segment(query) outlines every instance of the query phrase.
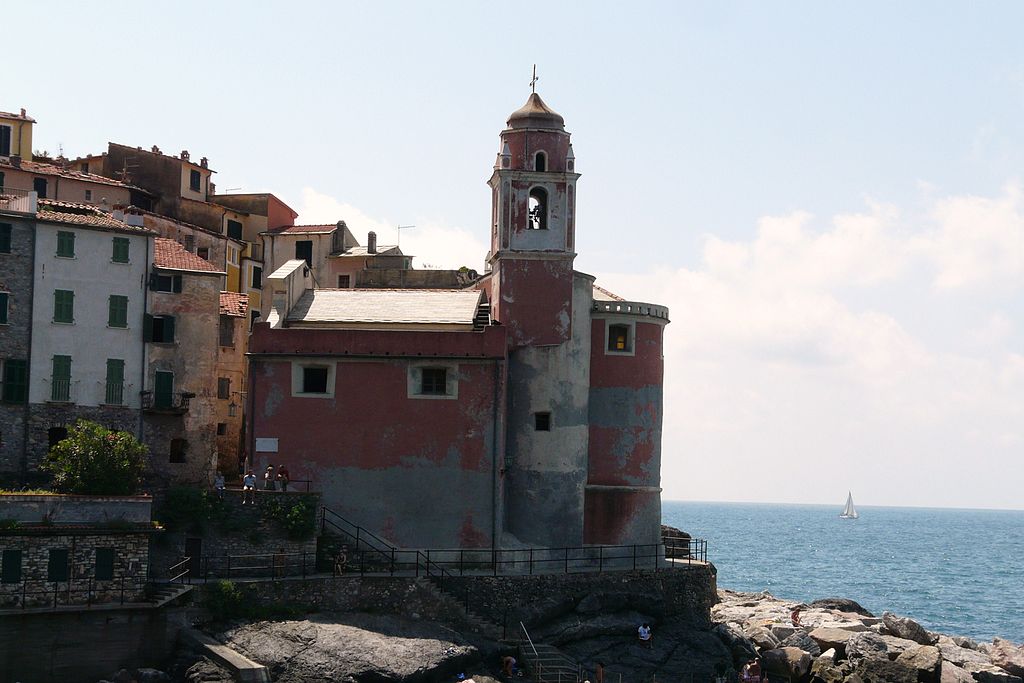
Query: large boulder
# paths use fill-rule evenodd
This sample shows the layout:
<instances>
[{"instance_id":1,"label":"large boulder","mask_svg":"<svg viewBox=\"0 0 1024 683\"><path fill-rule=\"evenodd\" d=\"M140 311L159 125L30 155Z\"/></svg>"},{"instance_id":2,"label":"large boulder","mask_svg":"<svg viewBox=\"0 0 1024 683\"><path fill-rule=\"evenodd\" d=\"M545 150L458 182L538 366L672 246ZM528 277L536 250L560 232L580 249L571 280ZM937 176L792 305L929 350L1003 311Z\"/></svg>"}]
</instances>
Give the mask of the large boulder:
<instances>
[{"instance_id":1,"label":"large boulder","mask_svg":"<svg viewBox=\"0 0 1024 683\"><path fill-rule=\"evenodd\" d=\"M830 648L835 649L840 659L844 657L846 644L851 637L855 635L855 631L829 627L820 627L811 631L808 635L812 639L819 645L821 649L826 650Z\"/></svg>"},{"instance_id":2,"label":"large boulder","mask_svg":"<svg viewBox=\"0 0 1024 683\"><path fill-rule=\"evenodd\" d=\"M990 658L985 654L976 650L958 646L952 642L946 642L943 638L937 645L941 653L944 660L951 663L960 668L967 668L968 665L989 665L991 662Z\"/></svg>"},{"instance_id":3,"label":"large boulder","mask_svg":"<svg viewBox=\"0 0 1024 683\"><path fill-rule=\"evenodd\" d=\"M820 655L822 651L822 647L803 630L798 630L792 635L780 641L780 648L794 647L808 652L812 657L816 657Z\"/></svg>"},{"instance_id":4,"label":"large boulder","mask_svg":"<svg viewBox=\"0 0 1024 683\"><path fill-rule=\"evenodd\" d=\"M988 649L988 654L993 665L1001 668L1009 673L1020 677L1024 677L1024 646L1019 647L1010 641L999 638L995 638L992 644Z\"/></svg>"},{"instance_id":5,"label":"large boulder","mask_svg":"<svg viewBox=\"0 0 1024 683\"><path fill-rule=\"evenodd\" d=\"M741 665L758 657L757 649L753 642L746 638L738 627L728 624L716 624L711 630L729 650L733 658L734 664Z\"/></svg>"},{"instance_id":6,"label":"large boulder","mask_svg":"<svg viewBox=\"0 0 1024 683\"><path fill-rule=\"evenodd\" d=\"M824 609L857 614L867 617L874 617L874 615L855 601L844 598L824 598L812 602L809 607L813 608Z\"/></svg>"},{"instance_id":7,"label":"large boulder","mask_svg":"<svg viewBox=\"0 0 1024 683\"><path fill-rule=\"evenodd\" d=\"M800 680L810 671L812 660L811 654L796 647L783 647L766 651L761 654L762 666L767 673L787 677L793 680Z\"/></svg>"},{"instance_id":8,"label":"large boulder","mask_svg":"<svg viewBox=\"0 0 1024 683\"><path fill-rule=\"evenodd\" d=\"M857 662L854 674L864 683L918 683L918 671L899 662L879 658L861 659Z\"/></svg>"},{"instance_id":9,"label":"large boulder","mask_svg":"<svg viewBox=\"0 0 1024 683\"><path fill-rule=\"evenodd\" d=\"M975 683L973 676L965 670L946 661L944 661L941 668L941 672L940 683Z\"/></svg>"},{"instance_id":10,"label":"large boulder","mask_svg":"<svg viewBox=\"0 0 1024 683\"><path fill-rule=\"evenodd\" d=\"M852 660L882 658L890 660L894 660L901 654L907 650L919 645L913 641L886 635L880 635L869 631L854 634L846 643L846 656Z\"/></svg>"},{"instance_id":11,"label":"large boulder","mask_svg":"<svg viewBox=\"0 0 1024 683\"><path fill-rule=\"evenodd\" d=\"M812 662L810 677L811 683L843 683L850 672L845 663L836 663L837 652L833 649L828 649Z\"/></svg>"},{"instance_id":12,"label":"large boulder","mask_svg":"<svg viewBox=\"0 0 1024 683\"><path fill-rule=\"evenodd\" d=\"M773 624L767 627L780 642L800 630L798 627L795 627L788 624Z\"/></svg>"},{"instance_id":13,"label":"large boulder","mask_svg":"<svg viewBox=\"0 0 1024 683\"><path fill-rule=\"evenodd\" d=\"M749 640L754 643L759 650L769 650L779 647L780 641L770 630L762 626L747 626L743 631L743 635Z\"/></svg>"},{"instance_id":14,"label":"large boulder","mask_svg":"<svg viewBox=\"0 0 1024 683\"><path fill-rule=\"evenodd\" d=\"M911 640L917 643L925 645L934 645L938 640L938 636L929 632L912 619L905 617L900 617L890 612L883 612L882 619L884 624L891 634L904 639Z\"/></svg>"},{"instance_id":15,"label":"large boulder","mask_svg":"<svg viewBox=\"0 0 1024 683\"><path fill-rule=\"evenodd\" d=\"M924 645L908 649L897 657L896 662L916 670L918 672L917 679L920 683L941 683L942 660L940 651L937 647Z\"/></svg>"},{"instance_id":16,"label":"large boulder","mask_svg":"<svg viewBox=\"0 0 1024 683\"><path fill-rule=\"evenodd\" d=\"M977 683L1024 683L1024 679L992 665L974 668L973 666L967 669Z\"/></svg>"}]
</instances>

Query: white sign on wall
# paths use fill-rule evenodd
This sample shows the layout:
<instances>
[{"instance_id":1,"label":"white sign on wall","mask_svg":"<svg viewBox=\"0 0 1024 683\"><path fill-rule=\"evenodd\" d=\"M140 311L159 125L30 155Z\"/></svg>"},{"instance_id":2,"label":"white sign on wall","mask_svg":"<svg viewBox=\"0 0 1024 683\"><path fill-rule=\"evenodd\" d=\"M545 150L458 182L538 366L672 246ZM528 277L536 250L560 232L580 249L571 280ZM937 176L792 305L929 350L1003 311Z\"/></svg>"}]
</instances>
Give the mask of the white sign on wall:
<instances>
[{"instance_id":1,"label":"white sign on wall","mask_svg":"<svg viewBox=\"0 0 1024 683\"><path fill-rule=\"evenodd\" d=\"M278 452L278 438L256 438L255 443L255 450L257 453L262 452L269 452L274 453Z\"/></svg>"}]
</instances>

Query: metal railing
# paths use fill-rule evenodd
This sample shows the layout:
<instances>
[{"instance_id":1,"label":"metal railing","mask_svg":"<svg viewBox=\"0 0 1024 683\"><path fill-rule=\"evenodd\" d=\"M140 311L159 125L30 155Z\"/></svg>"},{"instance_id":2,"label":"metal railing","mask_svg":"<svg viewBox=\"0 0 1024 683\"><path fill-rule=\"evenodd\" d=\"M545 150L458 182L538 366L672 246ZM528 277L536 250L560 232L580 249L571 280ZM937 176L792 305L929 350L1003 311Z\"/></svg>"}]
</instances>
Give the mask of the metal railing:
<instances>
[{"instance_id":1,"label":"metal railing","mask_svg":"<svg viewBox=\"0 0 1024 683\"><path fill-rule=\"evenodd\" d=\"M51 378L51 395L50 400L54 402L69 402L71 399L71 389L72 383L69 378Z\"/></svg>"},{"instance_id":2,"label":"metal railing","mask_svg":"<svg viewBox=\"0 0 1024 683\"><path fill-rule=\"evenodd\" d=\"M90 607L95 604L121 604L140 601L144 596L147 583L145 577L123 576L109 580L98 580L94 578L65 581L23 581L19 584L3 584L3 588L0 592L0 608L9 609L48 608L55 609L62 606L83 606Z\"/></svg>"},{"instance_id":3,"label":"metal railing","mask_svg":"<svg viewBox=\"0 0 1024 683\"><path fill-rule=\"evenodd\" d=\"M193 392L155 393L149 390L145 390L140 393L142 404L142 408L149 411L156 412L183 413L188 411L190 400L196 396Z\"/></svg>"},{"instance_id":4,"label":"metal railing","mask_svg":"<svg viewBox=\"0 0 1024 683\"><path fill-rule=\"evenodd\" d=\"M122 382L105 382L104 385L105 390L104 395L104 405L124 405L124 390L125 384Z\"/></svg>"},{"instance_id":5,"label":"metal railing","mask_svg":"<svg viewBox=\"0 0 1024 683\"><path fill-rule=\"evenodd\" d=\"M321 533L332 532L355 543L354 556L358 558L359 574L365 574L367 566L382 572L385 562L388 574L393 575L397 572L407 572L411 569L415 576L434 576L442 579L449 574L444 568L431 561L429 553L418 550L400 550L371 532L351 522L325 506L321 508ZM334 573L338 573L338 562L335 558ZM347 553L343 567L349 563ZM369 555L370 564L366 563Z\"/></svg>"}]
</instances>

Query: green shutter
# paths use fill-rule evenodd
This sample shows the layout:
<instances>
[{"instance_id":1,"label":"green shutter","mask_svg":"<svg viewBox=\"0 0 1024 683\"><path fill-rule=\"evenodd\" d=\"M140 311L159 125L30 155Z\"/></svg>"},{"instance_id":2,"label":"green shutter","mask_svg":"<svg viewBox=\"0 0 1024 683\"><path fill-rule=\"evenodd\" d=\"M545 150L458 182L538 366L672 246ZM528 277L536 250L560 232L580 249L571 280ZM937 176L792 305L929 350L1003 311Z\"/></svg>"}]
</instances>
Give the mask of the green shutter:
<instances>
[{"instance_id":1,"label":"green shutter","mask_svg":"<svg viewBox=\"0 0 1024 683\"><path fill-rule=\"evenodd\" d=\"M56 255L60 257L74 257L75 253L75 233L66 231L58 231L57 236L57 250Z\"/></svg>"},{"instance_id":2,"label":"green shutter","mask_svg":"<svg viewBox=\"0 0 1024 683\"><path fill-rule=\"evenodd\" d=\"M175 339L175 318L172 316L166 316L163 318L164 330L164 336L163 341L167 343L173 343Z\"/></svg>"},{"instance_id":3,"label":"green shutter","mask_svg":"<svg viewBox=\"0 0 1024 683\"><path fill-rule=\"evenodd\" d=\"M155 371L154 394L154 405L157 407L171 407L173 400L173 380L174 376L172 372Z\"/></svg>"},{"instance_id":4,"label":"green shutter","mask_svg":"<svg viewBox=\"0 0 1024 683\"><path fill-rule=\"evenodd\" d=\"M12 403L24 403L27 399L27 360L13 360L9 359L3 362L3 374L2 401Z\"/></svg>"},{"instance_id":5,"label":"green shutter","mask_svg":"<svg viewBox=\"0 0 1024 683\"><path fill-rule=\"evenodd\" d=\"M97 548L95 552L96 565L95 568L95 579L99 581L108 581L113 579L114 575L114 548Z\"/></svg>"},{"instance_id":6,"label":"green shutter","mask_svg":"<svg viewBox=\"0 0 1024 683\"><path fill-rule=\"evenodd\" d=\"M4 549L2 555L2 583L20 583L22 572L22 551L19 549Z\"/></svg>"},{"instance_id":7,"label":"green shutter","mask_svg":"<svg viewBox=\"0 0 1024 683\"><path fill-rule=\"evenodd\" d=\"M128 297L119 295L111 295L109 298L108 323L108 327L123 328L127 328Z\"/></svg>"},{"instance_id":8,"label":"green shutter","mask_svg":"<svg viewBox=\"0 0 1024 683\"><path fill-rule=\"evenodd\" d=\"M74 292L70 290L55 290L54 295L54 313L53 322L74 323Z\"/></svg>"},{"instance_id":9,"label":"green shutter","mask_svg":"<svg viewBox=\"0 0 1024 683\"><path fill-rule=\"evenodd\" d=\"M0 253L11 253L12 231L12 225L8 223L0 223Z\"/></svg>"},{"instance_id":10,"label":"green shutter","mask_svg":"<svg viewBox=\"0 0 1024 683\"><path fill-rule=\"evenodd\" d=\"M71 368L71 356L55 355L52 360L51 399L53 401L65 402L70 400Z\"/></svg>"},{"instance_id":11,"label":"green shutter","mask_svg":"<svg viewBox=\"0 0 1024 683\"><path fill-rule=\"evenodd\" d=\"M130 242L128 238L120 237L113 237L113 244L112 261L116 263L129 263L129 258Z\"/></svg>"},{"instance_id":12,"label":"green shutter","mask_svg":"<svg viewBox=\"0 0 1024 683\"><path fill-rule=\"evenodd\" d=\"M124 360L120 359L107 359L106 364L106 380L105 403L109 405L123 405L124 378Z\"/></svg>"},{"instance_id":13,"label":"green shutter","mask_svg":"<svg viewBox=\"0 0 1024 683\"><path fill-rule=\"evenodd\" d=\"M143 337L143 341L150 342L153 340L153 315L146 313L148 314L144 314Z\"/></svg>"},{"instance_id":14,"label":"green shutter","mask_svg":"<svg viewBox=\"0 0 1024 683\"><path fill-rule=\"evenodd\" d=\"M0 324L8 324L8 316L9 294L5 292L0 292Z\"/></svg>"},{"instance_id":15,"label":"green shutter","mask_svg":"<svg viewBox=\"0 0 1024 683\"><path fill-rule=\"evenodd\" d=\"M48 581L55 582L60 582L67 581L69 573L68 569L69 551L66 549L52 549L49 551L48 572Z\"/></svg>"},{"instance_id":16,"label":"green shutter","mask_svg":"<svg viewBox=\"0 0 1024 683\"><path fill-rule=\"evenodd\" d=\"M172 278L172 293L182 293L182 275L174 275Z\"/></svg>"}]
</instances>

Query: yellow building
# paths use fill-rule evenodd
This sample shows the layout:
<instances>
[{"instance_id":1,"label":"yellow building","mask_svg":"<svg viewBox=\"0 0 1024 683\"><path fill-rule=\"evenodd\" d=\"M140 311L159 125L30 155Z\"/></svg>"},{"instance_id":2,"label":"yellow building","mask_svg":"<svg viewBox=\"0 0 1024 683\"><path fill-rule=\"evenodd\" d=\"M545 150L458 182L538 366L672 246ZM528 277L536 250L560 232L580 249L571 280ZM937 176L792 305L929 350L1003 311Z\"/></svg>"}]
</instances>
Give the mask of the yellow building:
<instances>
[{"instance_id":1,"label":"yellow building","mask_svg":"<svg viewBox=\"0 0 1024 683\"><path fill-rule=\"evenodd\" d=\"M27 160L32 160L32 131L35 120L27 116L25 109L21 109L19 114L0 112L0 157L6 157L17 156Z\"/></svg>"}]
</instances>

